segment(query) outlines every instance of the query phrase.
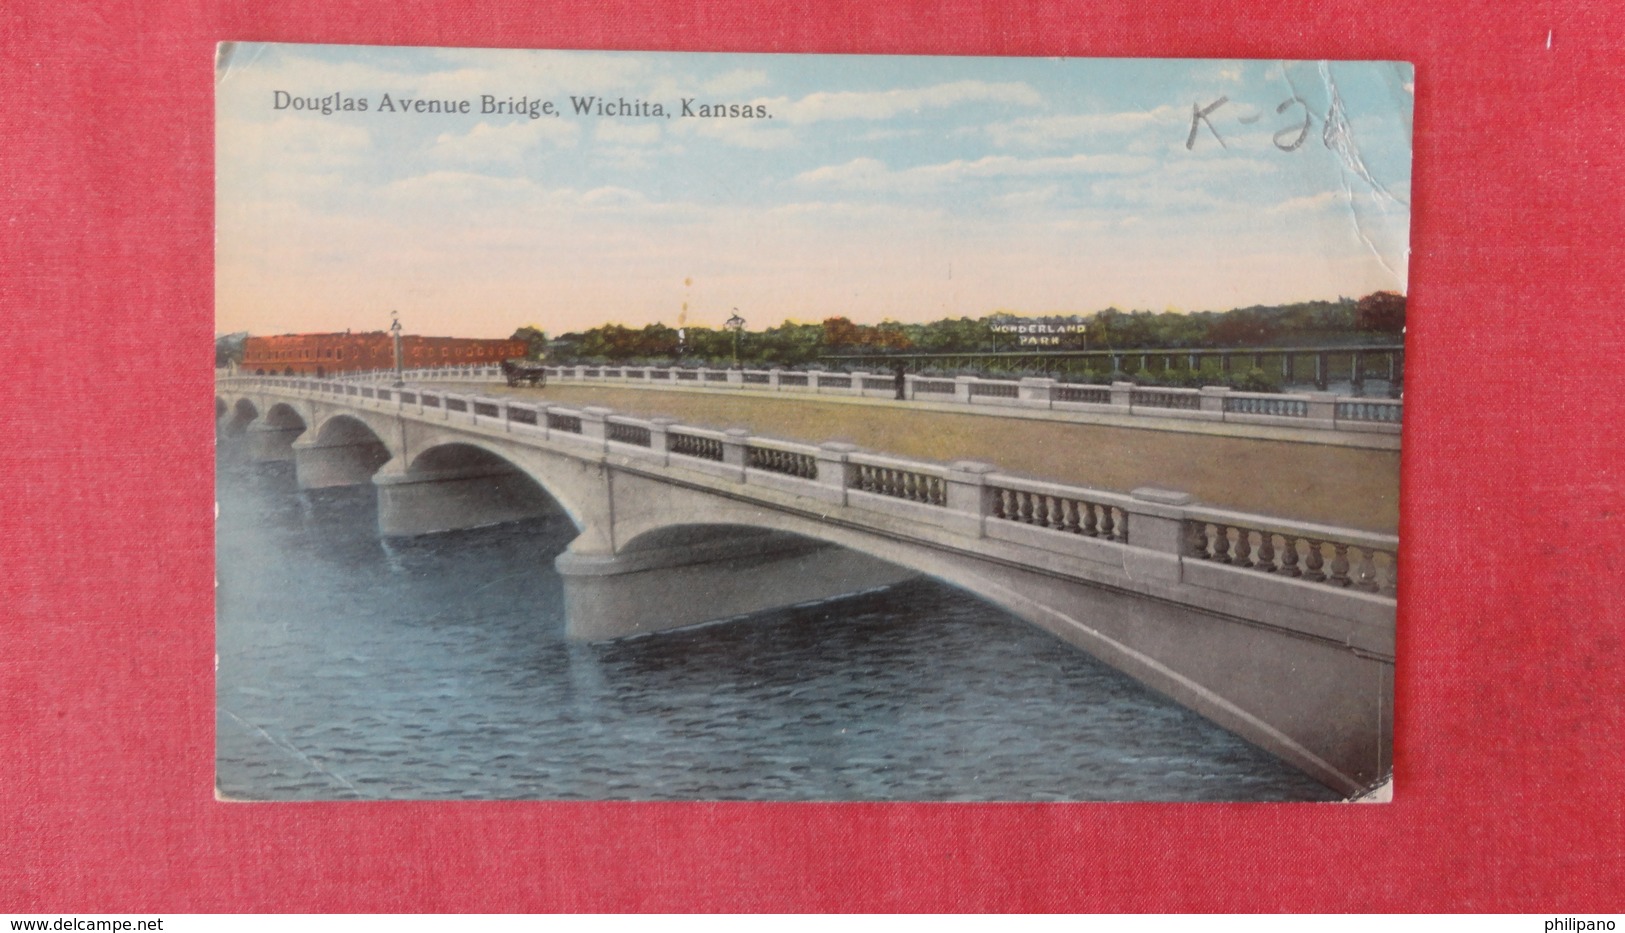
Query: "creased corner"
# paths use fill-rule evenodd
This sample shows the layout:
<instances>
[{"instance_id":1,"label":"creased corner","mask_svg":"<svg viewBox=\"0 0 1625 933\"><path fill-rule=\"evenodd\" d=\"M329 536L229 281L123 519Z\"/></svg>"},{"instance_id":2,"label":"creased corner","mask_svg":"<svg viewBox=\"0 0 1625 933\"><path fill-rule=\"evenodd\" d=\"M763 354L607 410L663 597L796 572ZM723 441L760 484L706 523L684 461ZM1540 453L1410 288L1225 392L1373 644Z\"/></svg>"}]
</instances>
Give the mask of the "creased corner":
<instances>
[{"instance_id":1,"label":"creased corner","mask_svg":"<svg viewBox=\"0 0 1625 933\"><path fill-rule=\"evenodd\" d=\"M265 47L264 43L242 43L231 41L222 41L217 44L216 61L216 86L222 85L230 75L235 62L246 54L247 59L236 66L240 69L251 64L261 56Z\"/></svg>"}]
</instances>

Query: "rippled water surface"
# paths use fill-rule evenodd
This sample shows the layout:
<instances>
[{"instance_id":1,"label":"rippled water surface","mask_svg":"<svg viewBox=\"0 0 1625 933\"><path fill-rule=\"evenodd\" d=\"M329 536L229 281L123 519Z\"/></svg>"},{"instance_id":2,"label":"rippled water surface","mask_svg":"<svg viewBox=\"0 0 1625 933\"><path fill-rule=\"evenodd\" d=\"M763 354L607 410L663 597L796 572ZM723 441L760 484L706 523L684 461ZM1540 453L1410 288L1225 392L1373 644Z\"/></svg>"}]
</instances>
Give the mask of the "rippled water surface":
<instances>
[{"instance_id":1,"label":"rippled water surface","mask_svg":"<svg viewBox=\"0 0 1625 933\"><path fill-rule=\"evenodd\" d=\"M217 780L222 796L247 799L458 798L832 800L1321 800L1335 797L1325 787L1047 635L947 585L925 579L862 595L659 635L585 646L563 640L561 586L551 562L576 534L565 516L389 543L378 540L372 487L299 493L289 464L236 464L225 450L219 474Z\"/></svg>"}]
</instances>

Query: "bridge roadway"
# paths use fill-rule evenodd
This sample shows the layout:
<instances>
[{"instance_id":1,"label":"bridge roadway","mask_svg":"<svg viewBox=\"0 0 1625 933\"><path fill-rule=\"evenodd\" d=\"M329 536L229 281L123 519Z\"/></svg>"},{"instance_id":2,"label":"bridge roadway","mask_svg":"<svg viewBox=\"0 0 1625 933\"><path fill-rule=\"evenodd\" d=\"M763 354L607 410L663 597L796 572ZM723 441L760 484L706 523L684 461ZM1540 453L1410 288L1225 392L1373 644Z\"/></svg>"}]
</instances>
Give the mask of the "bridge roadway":
<instances>
[{"instance_id":1,"label":"bridge roadway","mask_svg":"<svg viewBox=\"0 0 1625 933\"><path fill-rule=\"evenodd\" d=\"M1003 607L1248 739L1341 791L1353 793L1381 779L1390 767L1397 538L1201 506L1181 492L1145 486L1126 493L1031 480L974 460L939 464L869 453L843 443L805 444L616 414L606 409L448 392L444 389L273 377L224 379L217 384L217 417L225 443L245 443L252 458L293 460L303 488L372 482L377 488L381 534L423 534L512 520L563 508L581 532L555 564L564 581L568 635L591 640L651 632L854 591L924 572Z\"/></svg>"},{"instance_id":2,"label":"bridge roadway","mask_svg":"<svg viewBox=\"0 0 1625 933\"><path fill-rule=\"evenodd\" d=\"M1398 527L1399 451L1385 446L1374 449L1347 442L1366 438L1326 431L1145 419L1131 425L1036 417L1051 413L1000 408L950 409L911 402L731 392L551 384L542 389L466 382L435 383L448 391L488 394L577 407L595 405L638 417L672 417L686 424L746 428L753 433L810 443L838 440L904 457L938 461L969 459L994 463L1010 472L1126 493L1155 477L1155 484L1191 493L1198 501L1234 509L1394 535ZM1382 442L1398 439L1391 435L1368 436Z\"/></svg>"}]
</instances>

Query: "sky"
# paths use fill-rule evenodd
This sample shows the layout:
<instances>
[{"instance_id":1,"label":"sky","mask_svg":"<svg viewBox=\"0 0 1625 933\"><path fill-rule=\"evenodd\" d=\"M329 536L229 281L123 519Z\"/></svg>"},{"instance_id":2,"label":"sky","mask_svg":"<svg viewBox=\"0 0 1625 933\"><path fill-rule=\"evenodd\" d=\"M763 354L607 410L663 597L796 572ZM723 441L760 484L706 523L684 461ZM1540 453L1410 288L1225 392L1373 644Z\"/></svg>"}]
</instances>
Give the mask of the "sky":
<instances>
[{"instance_id":1,"label":"sky","mask_svg":"<svg viewBox=\"0 0 1625 933\"><path fill-rule=\"evenodd\" d=\"M607 323L718 327L735 312L753 329L843 315L858 323L920 322L960 316L1087 314L1101 309L1198 311L1405 290L1408 256L1413 70L1403 63L839 56L468 50L238 43L222 46L217 69L217 332L285 333L384 329L396 310L407 333L498 338L528 324L556 334ZM682 104L738 105L761 117L686 116ZM573 99L625 101L624 115L577 114ZM422 112L401 100L465 103L468 112ZM530 116L530 102L549 102L557 113ZM482 114L485 99L519 106Z\"/></svg>"}]
</instances>

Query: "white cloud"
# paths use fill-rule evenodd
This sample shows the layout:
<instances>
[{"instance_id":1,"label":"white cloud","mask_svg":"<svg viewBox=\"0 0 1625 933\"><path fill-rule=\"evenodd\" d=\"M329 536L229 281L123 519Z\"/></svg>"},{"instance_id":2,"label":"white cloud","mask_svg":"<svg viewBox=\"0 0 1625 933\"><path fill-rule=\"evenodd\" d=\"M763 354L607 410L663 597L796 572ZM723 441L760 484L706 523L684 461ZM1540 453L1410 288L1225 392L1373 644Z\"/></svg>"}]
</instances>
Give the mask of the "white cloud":
<instances>
[{"instance_id":1,"label":"white cloud","mask_svg":"<svg viewBox=\"0 0 1625 933\"><path fill-rule=\"evenodd\" d=\"M1042 187L1017 190L991 199L994 205L1007 210L1018 211L1032 211L1051 206L1061 194L1060 185L1048 185Z\"/></svg>"},{"instance_id":2,"label":"white cloud","mask_svg":"<svg viewBox=\"0 0 1625 933\"><path fill-rule=\"evenodd\" d=\"M658 143L661 137L660 127L653 123L630 123L608 120L599 121L594 132L595 139L601 143L630 146L646 146Z\"/></svg>"},{"instance_id":3,"label":"white cloud","mask_svg":"<svg viewBox=\"0 0 1625 933\"><path fill-rule=\"evenodd\" d=\"M1340 208L1346 207L1349 197L1341 192L1325 191L1316 194L1291 198L1273 205L1269 209L1270 213L1283 214L1304 213L1324 210L1335 207Z\"/></svg>"},{"instance_id":4,"label":"white cloud","mask_svg":"<svg viewBox=\"0 0 1625 933\"><path fill-rule=\"evenodd\" d=\"M322 117L289 114L267 122L221 119L217 134L217 145L221 153L221 164L236 167L276 166L286 170L321 171L359 164L372 146L371 134L366 128L334 122Z\"/></svg>"},{"instance_id":5,"label":"white cloud","mask_svg":"<svg viewBox=\"0 0 1625 933\"><path fill-rule=\"evenodd\" d=\"M1164 105L1151 110L1098 114L1076 114L1028 117L988 125L986 132L996 145L1003 147L1051 148L1081 140L1105 136L1114 137L1132 133L1177 128L1189 119L1188 111L1171 105Z\"/></svg>"},{"instance_id":6,"label":"white cloud","mask_svg":"<svg viewBox=\"0 0 1625 933\"><path fill-rule=\"evenodd\" d=\"M761 99L756 102L766 104L776 118L795 124L847 119L881 120L912 112L975 103L993 103L1035 106L1041 102L1041 96L1030 85L1018 82L992 83L975 80L964 80L926 87L867 92L817 92L793 101L786 98Z\"/></svg>"},{"instance_id":7,"label":"white cloud","mask_svg":"<svg viewBox=\"0 0 1625 933\"><path fill-rule=\"evenodd\" d=\"M706 94L723 96L743 94L767 83L768 79L766 72L759 69L737 69L717 76L704 84L703 89Z\"/></svg>"},{"instance_id":8,"label":"white cloud","mask_svg":"<svg viewBox=\"0 0 1625 933\"><path fill-rule=\"evenodd\" d=\"M678 132L746 149L769 150L783 149L794 144L796 136L792 130L771 125L768 121L755 120L699 118L673 121Z\"/></svg>"},{"instance_id":9,"label":"white cloud","mask_svg":"<svg viewBox=\"0 0 1625 933\"><path fill-rule=\"evenodd\" d=\"M464 133L440 133L428 150L432 157L448 162L472 164L489 163L511 164L521 161L525 154L536 148L544 140L563 147L573 146L580 134L579 126L571 121L552 119L526 120L519 122L494 125L483 121Z\"/></svg>"},{"instance_id":10,"label":"white cloud","mask_svg":"<svg viewBox=\"0 0 1625 933\"><path fill-rule=\"evenodd\" d=\"M1144 172L1154 166L1151 160L1135 156L1103 155L1079 155L1026 159L1000 155L970 161L960 160L893 171L882 162L873 158L861 157L840 165L822 167L802 173L793 179L796 184L811 186L831 186L856 189L914 191L980 179L1066 175L1115 175Z\"/></svg>"}]
</instances>

